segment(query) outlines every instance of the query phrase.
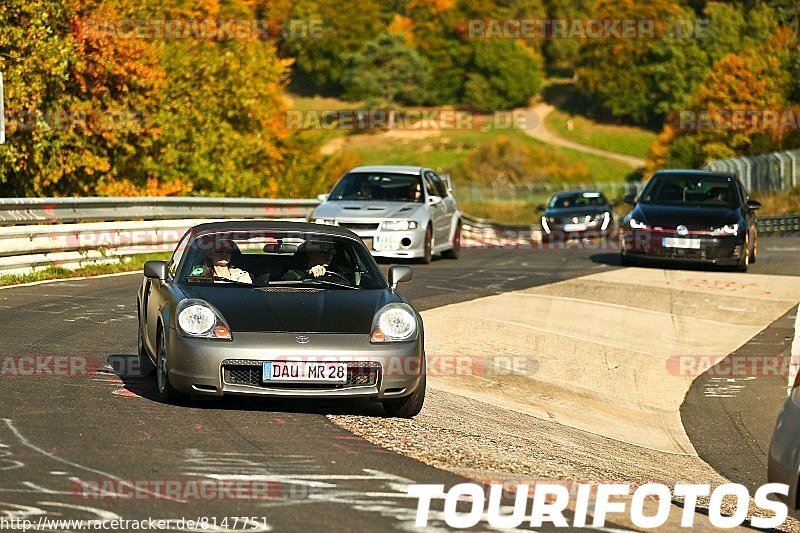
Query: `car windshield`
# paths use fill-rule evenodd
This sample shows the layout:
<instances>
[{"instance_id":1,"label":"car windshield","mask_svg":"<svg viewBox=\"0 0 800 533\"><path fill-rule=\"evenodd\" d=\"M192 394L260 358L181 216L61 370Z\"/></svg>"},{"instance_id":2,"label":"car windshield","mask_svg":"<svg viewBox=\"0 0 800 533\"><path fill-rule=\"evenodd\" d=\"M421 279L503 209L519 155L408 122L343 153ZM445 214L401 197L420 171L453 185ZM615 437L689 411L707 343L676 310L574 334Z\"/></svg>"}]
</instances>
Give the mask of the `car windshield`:
<instances>
[{"instance_id":1,"label":"car windshield","mask_svg":"<svg viewBox=\"0 0 800 533\"><path fill-rule=\"evenodd\" d=\"M607 204L607 200L602 193L595 191L584 191L586 192L564 193L553 196L548 206L550 208L564 208L581 207L602 206Z\"/></svg>"},{"instance_id":2,"label":"car windshield","mask_svg":"<svg viewBox=\"0 0 800 533\"><path fill-rule=\"evenodd\" d=\"M734 179L726 176L687 174L671 174L669 175L655 175L648 183L640 196L639 202L647 204L680 204L691 205L724 206L728 207L736 204L738 196Z\"/></svg>"},{"instance_id":3,"label":"car windshield","mask_svg":"<svg viewBox=\"0 0 800 533\"><path fill-rule=\"evenodd\" d=\"M180 277L184 282L192 284L213 284L218 286L259 288L285 286L312 287L326 289L377 289L386 288L386 284L375 262L363 244L352 239L331 235L297 232L253 231L207 233L197 236L190 244L184 256Z\"/></svg>"},{"instance_id":4,"label":"car windshield","mask_svg":"<svg viewBox=\"0 0 800 533\"><path fill-rule=\"evenodd\" d=\"M422 183L419 175L385 172L352 172L345 175L336 185L330 195L329 200L369 200L407 202L422 202Z\"/></svg>"}]
</instances>

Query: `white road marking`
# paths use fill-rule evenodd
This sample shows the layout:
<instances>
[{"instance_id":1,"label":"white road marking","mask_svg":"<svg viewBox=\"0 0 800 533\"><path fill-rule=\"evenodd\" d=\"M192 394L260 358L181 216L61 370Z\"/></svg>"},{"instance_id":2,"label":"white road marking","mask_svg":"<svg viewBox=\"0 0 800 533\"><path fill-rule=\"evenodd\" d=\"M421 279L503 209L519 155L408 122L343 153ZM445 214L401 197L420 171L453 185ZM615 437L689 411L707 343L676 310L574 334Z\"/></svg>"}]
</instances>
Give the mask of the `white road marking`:
<instances>
[{"instance_id":1,"label":"white road marking","mask_svg":"<svg viewBox=\"0 0 800 533\"><path fill-rule=\"evenodd\" d=\"M109 473L73 462L55 455L29 442L14 425L12 419L0 419L23 445L38 453L63 464L117 481L122 485L131 488L136 488L131 483ZM171 500L186 504L186 500L177 499L149 491L143 490L143 492L160 499Z\"/></svg>"}]
</instances>

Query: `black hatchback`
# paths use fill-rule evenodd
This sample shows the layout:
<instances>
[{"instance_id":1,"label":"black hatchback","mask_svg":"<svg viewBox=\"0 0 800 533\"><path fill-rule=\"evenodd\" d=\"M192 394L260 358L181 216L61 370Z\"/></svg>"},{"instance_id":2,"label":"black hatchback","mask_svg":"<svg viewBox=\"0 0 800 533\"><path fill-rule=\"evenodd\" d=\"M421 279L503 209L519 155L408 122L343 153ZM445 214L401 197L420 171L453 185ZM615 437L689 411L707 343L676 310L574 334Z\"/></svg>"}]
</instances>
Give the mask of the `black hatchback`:
<instances>
[{"instance_id":1,"label":"black hatchback","mask_svg":"<svg viewBox=\"0 0 800 533\"><path fill-rule=\"evenodd\" d=\"M613 204L607 200L605 196L600 190L574 190L558 192L553 195L546 206L539 206L545 210L541 218L542 234L543 242L565 240L573 238L590 238L609 237L614 235L616 231L616 218L612 208Z\"/></svg>"},{"instance_id":2,"label":"black hatchback","mask_svg":"<svg viewBox=\"0 0 800 533\"><path fill-rule=\"evenodd\" d=\"M635 204L633 209L621 222L621 262L625 265L635 263L641 259L653 259L714 264L732 266L743 272L756 260L757 248L756 210L761 207L760 203L749 198L744 186L736 175L696 170L664 170L653 174L636 199L631 195L625 197L625 202Z\"/></svg>"}]
</instances>

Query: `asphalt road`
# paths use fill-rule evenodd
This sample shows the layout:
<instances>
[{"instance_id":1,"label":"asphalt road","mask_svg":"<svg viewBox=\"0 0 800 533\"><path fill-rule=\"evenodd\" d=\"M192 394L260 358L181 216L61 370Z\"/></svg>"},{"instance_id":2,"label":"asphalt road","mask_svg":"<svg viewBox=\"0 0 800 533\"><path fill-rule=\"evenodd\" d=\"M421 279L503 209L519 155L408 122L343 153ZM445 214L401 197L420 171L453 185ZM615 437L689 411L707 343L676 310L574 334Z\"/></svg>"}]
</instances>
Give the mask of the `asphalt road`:
<instances>
[{"instance_id":1,"label":"asphalt road","mask_svg":"<svg viewBox=\"0 0 800 533\"><path fill-rule=\"evenodd\" d=\"M157 403L153 379L118 376L107 362L131 362L135 353L135 291L141 277L130 275L90 280L78 280L0 290L0 326L3 332L2 353L5 365L11 356L71 356L97 362L97 371L74 376L9 375L6 367L0 390L0 513L37 521L40 517L168 519L177 530L180 518L229 517L228 526L233 527L233 517L257 517L262 530L295 531L324 528L331 531L411 530L414 524L416 499L407 497L404 486L410 483L441 483L449 487L463 479L369 444L330 424L325 413L365 413L383 416L378 403L330 403L241 399L204 400L187 407ZM415 281L401 288L420 310L474 298L554 282L617 267L615 253L573 248L559 251L501 250L469 250L458 261L442 260L415 268ZM257 501L179 498L165 500L152 495L130 500L99 498L81 491L80 479L90 487L128 487L137 481L183 481L200 479L269 481L269 499ZM762 257L753 271L774 274L800 272L799 239L763 239ZM439 513L433 513L431 526L444 527ZM432 506L441 511L441 501Z\"/></svg>"}]
</instances>

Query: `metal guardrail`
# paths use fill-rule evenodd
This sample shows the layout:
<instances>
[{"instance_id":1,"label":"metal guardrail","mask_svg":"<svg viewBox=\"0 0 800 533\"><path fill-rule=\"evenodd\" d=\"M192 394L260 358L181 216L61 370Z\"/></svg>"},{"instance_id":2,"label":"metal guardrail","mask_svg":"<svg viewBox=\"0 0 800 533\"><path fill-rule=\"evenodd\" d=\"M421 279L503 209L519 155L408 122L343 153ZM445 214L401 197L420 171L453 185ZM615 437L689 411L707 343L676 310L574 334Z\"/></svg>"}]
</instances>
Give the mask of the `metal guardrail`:
<instances>
[{"instance_id":1,"label":"metal guardrail","mask_svg":"<svg viewBox=\"0 0 800 533\"><path fill-rule=\"evenodd\" d=\"M760 233L765 234L776 234L796 232L800 232L800 215L789 215L785 216L776 216L759 218L757 226Z\"/></svg>"},{"instance_id":2,"label":"metal guardrail","mask_svg":"<svg viewBox=\"0 0 800 533\"><path fill-rule=\"evenodd\" d=\"M106 197L86 198L0 198L0 226L39 223L68 223L102 221L198 219L211 218L303 218L320 202L315 199L297 199L220 198L208 197Z\"/></svg>"}]
</instances>

